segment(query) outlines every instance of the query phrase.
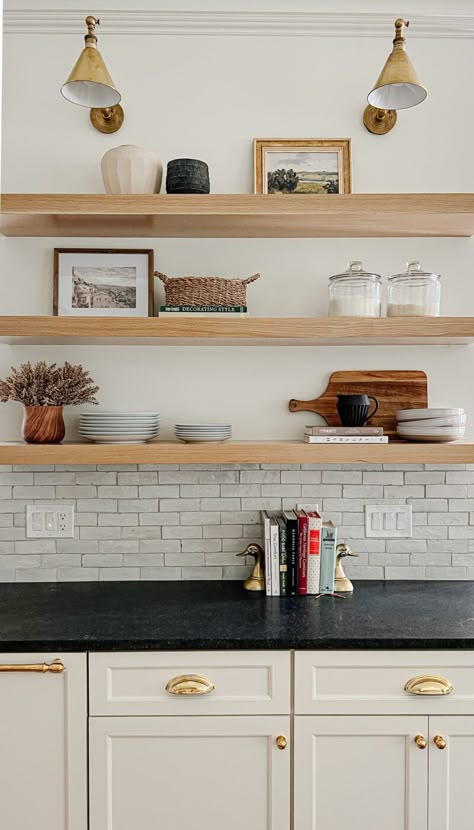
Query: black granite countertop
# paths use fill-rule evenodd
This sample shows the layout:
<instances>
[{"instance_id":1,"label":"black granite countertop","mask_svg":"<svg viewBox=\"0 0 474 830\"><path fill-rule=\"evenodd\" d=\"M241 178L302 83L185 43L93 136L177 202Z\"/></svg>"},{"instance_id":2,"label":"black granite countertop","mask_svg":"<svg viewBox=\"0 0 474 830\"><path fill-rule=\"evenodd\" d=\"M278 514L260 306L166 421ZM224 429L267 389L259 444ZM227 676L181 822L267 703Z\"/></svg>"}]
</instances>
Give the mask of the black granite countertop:
<instances>
[{"instance_id":1,"label":"black granite countertop","mask_svg":"<svg viewBox=\"0 0 474 830\"><path fill-rule=\"evenodd\" d=\"M29 651L157 650L288 649L474 649L474 584L469 582L390 582L360 581L355 583L355 592L343 600L328 597L273 598L245 592L239 582L153 582L0 584L0 652Z\"/></svg>"}]
</instances>

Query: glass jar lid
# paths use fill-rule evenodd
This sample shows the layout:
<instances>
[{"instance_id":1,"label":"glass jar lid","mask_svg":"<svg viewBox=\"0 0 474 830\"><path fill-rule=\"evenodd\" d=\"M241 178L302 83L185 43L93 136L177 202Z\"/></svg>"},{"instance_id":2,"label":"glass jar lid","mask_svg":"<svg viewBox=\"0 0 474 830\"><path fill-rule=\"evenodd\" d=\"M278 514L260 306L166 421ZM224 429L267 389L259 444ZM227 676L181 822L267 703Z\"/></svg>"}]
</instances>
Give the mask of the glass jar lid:
<instances>
[{"instance_id":1,"label":"glass jar lid","mask_svg":"<svg viewBox=\"0 0 474 830\"><path fill-rule=\"evenodd\" d=\"M381 276L377 274L365 271L361 261L351 261L348 266L345 272L329 277L329 282L340 280L359 280L362 282L372 281L371 282L381 283Z\"/></svg>"},{"instance_id":2,"label":"glass jar lid","mask_svg":"<svg viewBox=\"0 0 474 830\"><path fill-rule=\"evenodd\" d=\"M420 261L412 261L407 263L406 270L398 274L389 277L387 281L406 280L408 281L417 279L438 281L441 279L441 275L437 273L423 271L421 265Z\"/></svg>"}]
</instances>

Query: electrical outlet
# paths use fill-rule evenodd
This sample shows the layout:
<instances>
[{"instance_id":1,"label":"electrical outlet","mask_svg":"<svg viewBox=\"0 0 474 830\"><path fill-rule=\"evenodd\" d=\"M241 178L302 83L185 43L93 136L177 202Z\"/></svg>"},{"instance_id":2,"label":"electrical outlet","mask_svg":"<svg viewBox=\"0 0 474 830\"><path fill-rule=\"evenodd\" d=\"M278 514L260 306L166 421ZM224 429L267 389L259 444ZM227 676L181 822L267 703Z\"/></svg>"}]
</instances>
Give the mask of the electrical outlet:
<instances>
[{"instance_id":1,"label":"electrical outlet","mask_svg":"<svg viewBox=\"0 0 474 830\"><path fill-rule=\"evenodd\" d=\"M74 505L57 505L34 504L26 506L26 532L27 538L74 538Z\"/></svg>"},{"instance_id":2,"label":"electrical outlet","mask_svg":"<svg viewBox=\"0 0 474 830\"><path fill-rule=\"evenodd\" d=\"M410 538L412 535L412 510L411 505L401 504L373 504L365 506L366 526L366 536L369 538L394 538L399 537Z\"/></svg>"}]
</instances>

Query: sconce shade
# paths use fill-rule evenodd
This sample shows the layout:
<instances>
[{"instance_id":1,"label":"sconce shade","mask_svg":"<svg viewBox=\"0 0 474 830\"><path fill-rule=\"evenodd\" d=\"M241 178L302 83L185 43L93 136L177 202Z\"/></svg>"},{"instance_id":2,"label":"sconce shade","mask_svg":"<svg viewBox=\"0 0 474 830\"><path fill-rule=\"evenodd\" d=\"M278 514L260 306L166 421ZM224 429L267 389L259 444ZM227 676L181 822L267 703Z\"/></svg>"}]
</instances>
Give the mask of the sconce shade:
<instances>
[{"instance_id":1,"label":"sconce shade","mask_svg":"<svg viewBox=\"0 0 474 830\"><path fill-rule=\"evenodd\" d=\"M103 108L112 107L120 102L121 96L115 87L100 53L95 46L85 46L66 82L61 89L62 95L71 102L89 108Z\"/></svg>"},{"instance_id":2,"label":"sconce shade","mask_svg":"<svg viewBox=\"0 0 474 830\"><path fill-rule=\"evenodd\" d=\"M427 97L427 92L421 84L417 76L409 57L403 49L396 49L390 55L373 89L367 97L368 103L379 109L396 110L412 107L422 102Z\"/></svg>"}]
</instances>

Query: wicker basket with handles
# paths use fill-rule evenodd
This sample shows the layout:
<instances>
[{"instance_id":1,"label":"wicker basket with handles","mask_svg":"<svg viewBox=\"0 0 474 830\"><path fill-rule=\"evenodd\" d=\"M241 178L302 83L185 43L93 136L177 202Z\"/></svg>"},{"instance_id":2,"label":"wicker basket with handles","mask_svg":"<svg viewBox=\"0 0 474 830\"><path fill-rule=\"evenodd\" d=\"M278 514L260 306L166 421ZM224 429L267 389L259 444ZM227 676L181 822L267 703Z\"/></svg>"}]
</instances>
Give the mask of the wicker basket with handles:
<instances>
[{"instance_id":1,"label":"wicker basket with handles","mask_svg":"<svg viewBox=\"0 0 474 830\"><path fill-rule=\"evenodd\" d=\"M153 272L165 285L166 306L181 306L185 305L194 306L247 306L246 286L260 277L259 273L252 275L245 280L209 277L182 277L170 278L161 272Z\"/></svg>"}]
</instances>

